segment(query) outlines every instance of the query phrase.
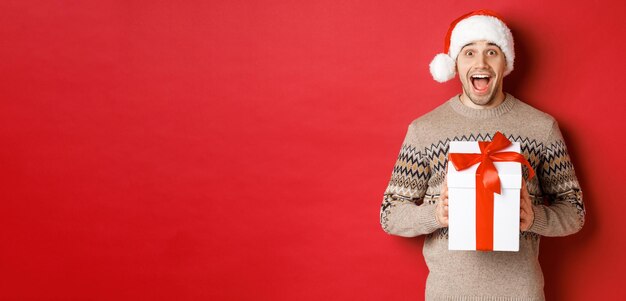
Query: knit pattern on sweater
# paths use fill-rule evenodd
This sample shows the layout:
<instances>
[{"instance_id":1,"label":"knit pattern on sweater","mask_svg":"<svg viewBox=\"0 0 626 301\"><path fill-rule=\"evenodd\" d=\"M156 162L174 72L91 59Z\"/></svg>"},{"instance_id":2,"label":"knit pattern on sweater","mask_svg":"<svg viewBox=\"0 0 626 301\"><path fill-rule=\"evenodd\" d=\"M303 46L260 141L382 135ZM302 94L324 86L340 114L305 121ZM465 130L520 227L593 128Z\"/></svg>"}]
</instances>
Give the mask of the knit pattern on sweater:
<instances>
[{"instance_id":1,"label":"knit pattern on sweater","mask_svg":"<svg viewBox=\"0 0 626 301\"><path fill-rule=\"evenodd\" d=\"M427 284L427 297L434 300L466 300L463 298L489 298L493 296L507 300L543 300L543 280L537 259L540 236L564 236L578 231L584 225L585 211L581 190L566 146L557 123L552 117L518 100L510 94L506 94L505 101L495 109L473 110L462 105L457 95L431 112L415 120L409 125L407 133L392 171L391 178L383 196L380 213L380 220L383 230L389 234L407 237L425 235L424 256L431 272ZM441 228L434 220L434 210L445 176L450 141L491 141L496 131L500 131L510 140L520 143L522 153L538 175L526 183L532 200L535 213L535 221L529 231L520 232L520 253L498 252L486 252L447 251L447 228ZM503 291L488 285L483 291L470 276L474 271L482 273L494 273L494 285L505 279L526 283L527 287L522 292L517 284ZM521 271L492 265L503 257L507 257L511 266L527 267ZM453 264L436 258L448 256L458 261ZM442 277L446 277L447 285L436 281ZM528 179L528 170L523 168L524 179Z\"/></svg>"}]
</instances>

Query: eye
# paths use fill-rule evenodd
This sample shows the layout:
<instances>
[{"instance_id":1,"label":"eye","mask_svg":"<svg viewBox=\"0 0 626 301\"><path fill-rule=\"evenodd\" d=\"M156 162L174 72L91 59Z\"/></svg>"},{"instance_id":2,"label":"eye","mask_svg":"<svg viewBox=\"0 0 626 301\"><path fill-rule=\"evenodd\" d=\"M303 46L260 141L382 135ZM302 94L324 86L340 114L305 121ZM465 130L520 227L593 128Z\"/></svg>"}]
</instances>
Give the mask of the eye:
<instances>
[{"instance_id":1,"label":"eye","mask_svg":"<svg viewBox=\"0 0 626 301\"><path fill-rule=\"evenodd\" d=\"M490 50L487 52L489 56L490 54L491 56L499 54L496 52L498 51L492 50Z\"/></svg>"},{"instance_id":2,"label":"eye","mask_svg":"<svg viewBox=\"0 0 626 301\"><path fill-rule=\"evenodd\" d=\"M473 51L471 50L467 50L466 52L465 50L465 55L468 56L472 56L473 55Z\"/></svg>"}]
</instances>

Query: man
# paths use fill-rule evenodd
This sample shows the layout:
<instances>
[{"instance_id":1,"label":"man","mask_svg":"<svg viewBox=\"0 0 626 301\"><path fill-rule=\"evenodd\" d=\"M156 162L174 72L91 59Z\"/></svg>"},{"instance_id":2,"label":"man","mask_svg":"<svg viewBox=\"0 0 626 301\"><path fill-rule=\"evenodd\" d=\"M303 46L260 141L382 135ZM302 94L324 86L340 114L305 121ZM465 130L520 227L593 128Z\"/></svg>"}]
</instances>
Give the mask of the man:
<instances>
[{"instance_id":1,"label":"man","mask_svg":"<svg viewBox=\"0 0 626 301\"><path fill-rule=\"evenodd\" d=\"M430 71L436 81L445 82L458 74L464 90L435 109L410 123L381 206L380 222L384 231L390 234L406 237L425 235L423 254L430 271L426 284L426 300L544 300L543 277L538 258L540 236L565 236L579 231L584 223L585 214L581 190L557 123L552 117L503 92L503 78L513 70L515 56L512 34L504 22L493 11L479 10L465 15L452 22L446 38L445 53L438 54L430 65ZM446 174L449 141L490 141L498 130L510 140L521 143L522 153L537 173L537 177L528 180L528 169L523 169L524 176L520 204L520 246L518 252L448 251Z\"/></svg>"}]
</instances>

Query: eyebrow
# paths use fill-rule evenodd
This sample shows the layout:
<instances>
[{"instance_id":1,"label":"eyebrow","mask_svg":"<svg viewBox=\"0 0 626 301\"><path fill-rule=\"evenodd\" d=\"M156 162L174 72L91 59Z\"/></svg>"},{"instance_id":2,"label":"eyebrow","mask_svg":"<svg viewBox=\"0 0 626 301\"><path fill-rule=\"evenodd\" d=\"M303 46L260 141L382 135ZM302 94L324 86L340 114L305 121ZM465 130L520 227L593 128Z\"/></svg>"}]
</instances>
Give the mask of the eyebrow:
<instances>
[{"instance_id":1,"label":"eyebrow","mask_svg":"<svg viewBox=\"0 0 626 301\"><path fill-rule=\"evenodd\" d=\"M472 46L477 44L474 42L467 44L462 47L461 49L466 47L468 46ZM486 43L490 46L495 46L500 47L496 44L491 42Z\"/></svg>"}]
</instances>

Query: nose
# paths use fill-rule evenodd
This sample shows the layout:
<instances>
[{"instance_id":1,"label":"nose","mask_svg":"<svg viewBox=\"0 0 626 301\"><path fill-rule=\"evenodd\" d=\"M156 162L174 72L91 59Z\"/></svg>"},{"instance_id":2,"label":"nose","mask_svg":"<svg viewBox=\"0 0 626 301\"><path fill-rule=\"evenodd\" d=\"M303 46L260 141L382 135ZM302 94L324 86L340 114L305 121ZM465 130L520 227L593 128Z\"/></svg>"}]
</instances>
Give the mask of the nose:
<instances>
[{"instance_id":1,"label":"nose","mask_svg":"<svg viewBox=\"0 0 626 301\"><path fill-rule=\"evenodd\" d=\"M477 67L486 67L487 65L487 57L486 59L485 55L478 55L476 61Z\"/></svg>"}]
</instances>

